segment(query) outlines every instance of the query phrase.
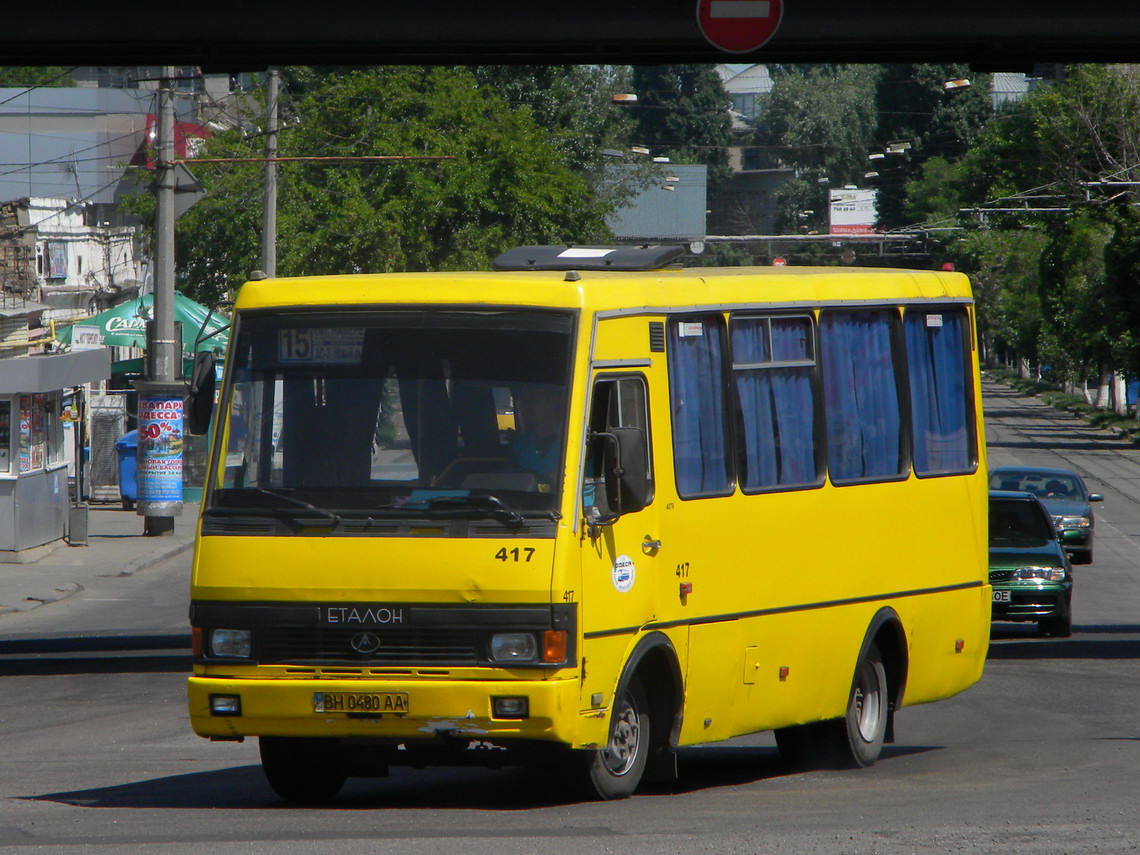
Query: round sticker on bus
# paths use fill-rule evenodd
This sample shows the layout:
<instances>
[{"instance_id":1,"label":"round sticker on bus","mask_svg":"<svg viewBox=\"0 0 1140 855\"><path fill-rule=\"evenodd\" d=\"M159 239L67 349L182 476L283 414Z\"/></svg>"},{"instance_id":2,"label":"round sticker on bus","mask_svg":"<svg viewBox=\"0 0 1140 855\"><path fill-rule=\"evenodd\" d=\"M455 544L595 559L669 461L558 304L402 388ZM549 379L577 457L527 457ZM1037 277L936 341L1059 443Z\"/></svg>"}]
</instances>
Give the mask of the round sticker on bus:
<instances>
[{"instance_id":1,"label":"round sticker on bus","mask_svg":"<svg viewBox=\"0 0 1140 855\"><path fill-rule=\"evenodd\" d=\"M628 555L619 555L615 560L613 568L613 583L616 590L620 593L628 592L634 586L636 570L634 562Z\"/></svg>"}]
</instances>

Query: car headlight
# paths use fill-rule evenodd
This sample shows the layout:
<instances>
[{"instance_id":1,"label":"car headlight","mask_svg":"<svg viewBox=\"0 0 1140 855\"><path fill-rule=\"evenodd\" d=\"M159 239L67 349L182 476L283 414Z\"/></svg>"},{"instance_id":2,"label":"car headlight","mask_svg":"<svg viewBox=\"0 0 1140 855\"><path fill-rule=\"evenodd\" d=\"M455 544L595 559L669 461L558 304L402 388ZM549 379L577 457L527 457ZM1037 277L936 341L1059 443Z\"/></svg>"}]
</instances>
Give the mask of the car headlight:
<instances>
[{"instance_id":1,"label":"car headlight","mask_svg":"<svg viewBox=\"0 0 1140 855\"><path fill-rule=\"evenodd\" d=\"M538 656L538 645L536 637L533 633L517 632L510 633L498 633L492 636L490 650L492 660L499 662L534 662Z\"/></svg>"},{"instance_id":2,"label":"car headlight","mask_svg":"<svg viewBox=\"0 0 1140 855\"><path fill-rule=\"evenodd\" d=\"M1058 525L1065 528L1087 528L1090 524L1090 519L1086 516L1061 516Z\"/></svg>"},{"instance_id":3,"label":"car headlight","mask_svg":"<svg viewBox=\"0 0 1140 855\"><path fill-rule=\"evenodd\" d=\"M218 657L239 658L249 658L251 654L251 634L249 630L222 629L215 629L210 632L208 649L211 655Z\"/></svg>"},{"instance_id":4,"label":"car headlight","mask_svg":"<svg viewBox=\"0 0 1140 855\"><path fill-rule=\"evenodd\" d=\"M1064 567L1027 566L1015 568L1010 579L1016 581L1063 581L1066 577L1066 571Z\"/></svg>"}]
</instances>

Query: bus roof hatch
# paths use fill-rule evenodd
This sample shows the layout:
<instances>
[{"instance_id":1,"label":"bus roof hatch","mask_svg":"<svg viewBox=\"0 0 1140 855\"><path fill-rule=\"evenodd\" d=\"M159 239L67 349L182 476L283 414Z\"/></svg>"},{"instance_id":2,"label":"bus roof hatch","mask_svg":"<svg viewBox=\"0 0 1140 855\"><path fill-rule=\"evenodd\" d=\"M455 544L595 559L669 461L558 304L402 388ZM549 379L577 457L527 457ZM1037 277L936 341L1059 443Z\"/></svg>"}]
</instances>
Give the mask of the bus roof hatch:
<instances>
[{"instance_id":1,"label":"bus roof hatch","mask_svg":"<svg viewBox=\"0 0 1140 855\"><path fill-rule=\"evenodd\" d=\"M669 265L685 253L685 248L679 245L594 246L553 245L549 246L525 246L506 251L495 258L492 263L495 270L585 270L640 271L659 269Z\"/></svg>"}]
</instances>

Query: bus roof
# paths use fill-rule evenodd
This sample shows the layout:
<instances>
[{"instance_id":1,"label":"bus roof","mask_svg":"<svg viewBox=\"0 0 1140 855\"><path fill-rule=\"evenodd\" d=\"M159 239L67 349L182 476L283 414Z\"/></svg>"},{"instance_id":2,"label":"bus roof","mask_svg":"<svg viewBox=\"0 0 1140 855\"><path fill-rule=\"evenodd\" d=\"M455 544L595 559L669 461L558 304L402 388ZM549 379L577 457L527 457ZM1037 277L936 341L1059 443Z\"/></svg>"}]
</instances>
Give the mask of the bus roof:
<instances>
[{"instance_id":1,"label":"bus roof","mask_svg":"<svg viewBox=\"0 0 1140 855\"><path fill-rule=\"evenodd\" d=\"M648 312L682 310L686 307L699 307L768 304L790 306L838 302L932 300L959 302L972 298L968 278L957 272L880 268L813 267L747 267L707 268L695 267L634 272L529 270L508 271L357 274L252 280L241 289L235 306L239 310L278 307L360 307L446 305L557 308L609 311L643 308Z\"/></svg>"}]
</instances>

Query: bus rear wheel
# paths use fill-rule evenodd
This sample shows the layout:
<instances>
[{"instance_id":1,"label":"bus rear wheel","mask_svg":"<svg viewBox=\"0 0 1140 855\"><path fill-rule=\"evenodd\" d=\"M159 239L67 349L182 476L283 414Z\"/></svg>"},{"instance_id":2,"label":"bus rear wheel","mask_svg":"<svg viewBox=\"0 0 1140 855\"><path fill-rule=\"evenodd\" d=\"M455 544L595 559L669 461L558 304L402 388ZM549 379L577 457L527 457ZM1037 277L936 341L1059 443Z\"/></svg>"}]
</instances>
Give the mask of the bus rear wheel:
<instances>
[{"instance_id":1,"label":"bus rear wheel","mask_svg":"<svg viewBox=\"0 0 1140 855\"><path fill-rule=\"evenodd\" d=\"M328 739L269 737L259 737L259 749L264 773L272 789L284 800L299 803L317 803L327 801L336 796L348 778L341 747L338 742Z\"/></svg>"},{"instance_id":2,"label":"bus rear wheel","mask_svg":"<svg viewBox=\"0 0 1140 855\"><path fill-rule=\"evenodd\" d=\"M885 668L878 647L872 644L858 664L843 722L847 740L847 750L843 759L856 766L863 767L872 765L879 758L885 737L888 720L889 694Z\"/></svg>"},{"instance_id":3,"label":"bus rear wheel","mask_svg":"<svg viewBox=\"0 0 1140 855\"><path fill-rule=\"evenodd\" d=\"M889 714L889 691L885 668L877 646L871 645L857 664L845 715L841 718L778 729L774 734L781 756L788 765L804 768L846 768L871 766L878 759L884 742Z\"/></svg>"},{"instance_id":4,"label":"bus rear wheel","mask_svg":"<svg viewBox=\"0 0 1140 855\"><path fill-rule=\"evenodd\" d=\"M590 753L587 765L590 794L600 799L609 800L628 797L636 791L644 772L650 743L650 720L646 695L639 679L634 676L616 699L612 716L608 743L604 748Z\"/></svg>"}]
</instances>

